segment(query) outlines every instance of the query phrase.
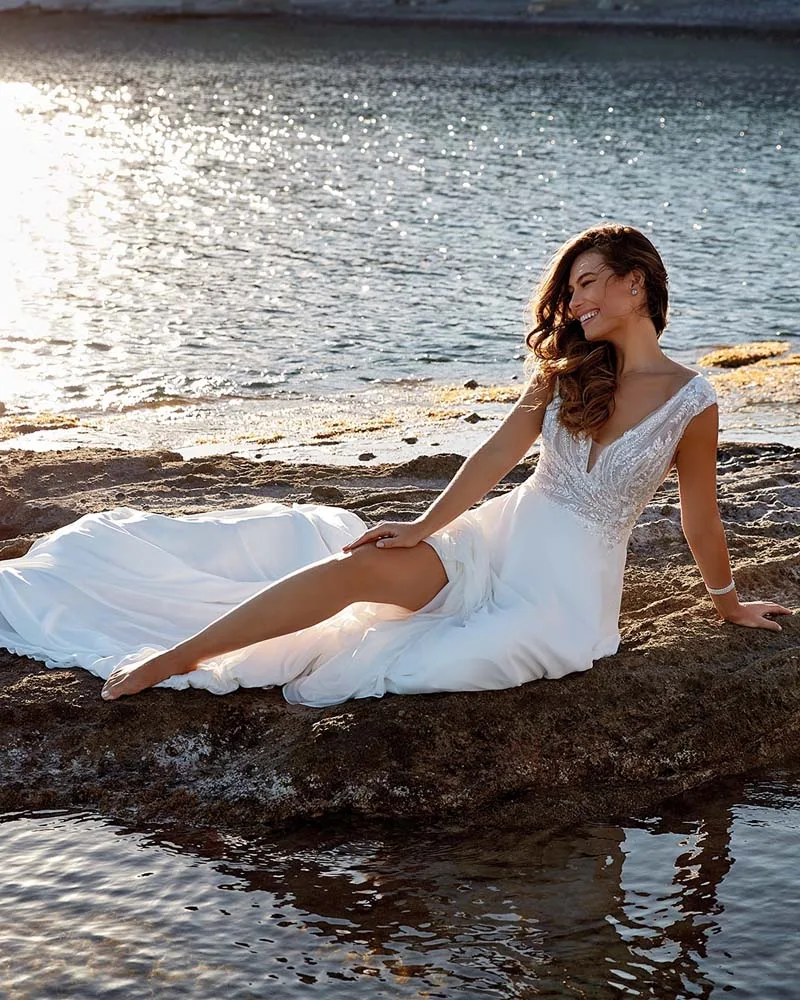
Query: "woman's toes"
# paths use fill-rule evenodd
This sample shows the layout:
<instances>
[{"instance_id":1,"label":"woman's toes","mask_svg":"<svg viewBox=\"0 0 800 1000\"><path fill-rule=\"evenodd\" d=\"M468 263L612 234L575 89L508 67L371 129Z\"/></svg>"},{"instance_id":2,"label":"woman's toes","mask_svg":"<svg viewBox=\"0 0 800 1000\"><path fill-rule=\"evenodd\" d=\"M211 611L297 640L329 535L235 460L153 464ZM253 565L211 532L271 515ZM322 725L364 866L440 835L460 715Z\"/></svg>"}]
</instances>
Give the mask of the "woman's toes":
<instances>
[{"instance_id":1,"label":"woman's toes","mask_svg":"<svg viewBox=\"0 0 800 1000\"><path fill-rule=\"evenodd\" d=\"M101 697L105 700L114 700L118 698L122 692L122 684L123 678L118 674L113 672L106 681L101 691Z\"/></svg>"},{"instance_id":2,"label":"woman's toes","mask_svg":"<svg viewBox=\"0 0 800 1000\"><path fill-rule=\"evenodd\" d=\"M124 695L137 693L142 687L132 683L132 676L138 671L123 671L117 670L112 672L101 690L101 697L105 700L115 700Z\"/></svg>"},{"instance_id":3,"label":"woman's toes","mask_svg":"<svg viewBox=\"0 0 800 1000\"><path fill-rule=\"evenodd\" d=\"M112 671L101 691L101 697L105 700L114 700L122 696L135 694L145 689L149 688L174 675L194 669L194 665L188 665L168 652L151 657L134 668L126 667Z\"/></svg>"}]
</instances>

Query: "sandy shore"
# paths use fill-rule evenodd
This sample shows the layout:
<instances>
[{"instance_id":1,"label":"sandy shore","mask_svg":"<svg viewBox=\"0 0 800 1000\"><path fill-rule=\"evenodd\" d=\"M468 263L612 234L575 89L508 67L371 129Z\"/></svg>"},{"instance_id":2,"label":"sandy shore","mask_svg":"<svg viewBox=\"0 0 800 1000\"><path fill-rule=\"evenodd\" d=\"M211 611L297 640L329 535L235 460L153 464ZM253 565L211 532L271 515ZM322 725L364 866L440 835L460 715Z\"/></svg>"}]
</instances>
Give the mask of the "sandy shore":
<instances>
[{"instance_id":1,"label":"sandy shore","mask_svg":"<svg viewBox=\"0 0 800 1000\"><path fill-rule=\"evenodd\" d=\"M249 830L349 816L359 823L390 819L547 827L634 812L714 777L787 760L796 752L800 715L800 615L782 621L782 633L740 628L718 620L681 533L676 482L671 476L643 514L632 536L623 607L621 651L584 674L507 691L359 701L321 711L286 704L278 691L240 690L221 699L202 691L153 691L112 704L99 700L100 680L80 670L51 671L32 661L0 653L0 810L87 807L121 818ZM0 558L23 554L35 538L88 512L126 504L171 514L274 500L332 504L354 510L367 520L409 519L424 510L464 460L459 454L419 455L403 463L347 466L259 461L233 456L185 460L173 451L80 450L51 453L12 451L1 457ZM742 599L772 599L800 609L800 449L772 445L723 445L719 463L720 504ZM491 495L511 489L535 467L535 455L513 470Z\"/></svg>"}]
</instances>

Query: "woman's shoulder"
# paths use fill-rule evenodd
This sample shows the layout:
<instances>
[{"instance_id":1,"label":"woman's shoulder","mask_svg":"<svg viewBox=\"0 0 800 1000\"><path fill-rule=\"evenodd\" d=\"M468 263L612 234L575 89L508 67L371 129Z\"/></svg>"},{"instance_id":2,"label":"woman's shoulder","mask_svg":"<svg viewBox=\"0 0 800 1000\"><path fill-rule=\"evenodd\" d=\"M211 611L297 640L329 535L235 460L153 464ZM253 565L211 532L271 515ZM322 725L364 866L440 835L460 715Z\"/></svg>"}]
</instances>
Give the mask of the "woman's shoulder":
<instances>
[{"instance_id":1,"label":"woman's shoulder","mask_svg":"<svg viewBox=\"0 0 800 1000\"><path fill-rule=\"evenodd\" d=\"M707 376L689 367L675 362L667 374L674 379L673 394L682 393L685 388L690 388L694 397L707 403L716 401L716 393L713 385Z\"/></svg>"},{"instance_id":2,"label":"woman's shoulder","mask_svg":"<svg viewBox=\"0 0 800 1000\"><path fill-rule=\"evenodd\" d=\"M697 377L704 377L694 369L677 362L671 362L668 368L664 368L662 374L668 378L674 379L676 385L687 382Z\"/></svg>"},{"instance_id":3,"label":"woman's shoulder","mask_svg":"<svg viewBox=\"0 0 800 1000\"><path fill-rule=\"evenodd\" d=\"M716 401L716 392L712 382L706 375L693 369L685 368L686 374L686 381L693 383L693 387L698 395L703 398L707 398Z\"/></svg>"},{"instance_id":4,"label":"woman's shoulder","mask_svg":"<svg viewBox=\"0 0 800 1000\"><path fill-rule=\"evenodd\" d=\"M714 386L708 377L703 374L687 368L687 377L678 393L682 398L681 410L688 413L690 417L696 416L711 406L717 404L717 396Z\"/></svg>"}]
</instances>

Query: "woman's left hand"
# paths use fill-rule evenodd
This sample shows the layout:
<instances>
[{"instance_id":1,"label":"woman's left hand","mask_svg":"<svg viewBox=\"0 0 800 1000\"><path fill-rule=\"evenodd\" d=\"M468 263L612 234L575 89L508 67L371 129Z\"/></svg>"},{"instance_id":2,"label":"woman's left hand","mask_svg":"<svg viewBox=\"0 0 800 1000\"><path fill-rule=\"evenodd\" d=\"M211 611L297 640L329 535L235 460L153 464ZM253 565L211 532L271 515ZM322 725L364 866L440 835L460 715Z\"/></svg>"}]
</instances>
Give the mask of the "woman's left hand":
<instances>
[{"instance_id":1,"label":"woman's left hand","mask_svg":"<svg viewBox=\"0 0 800 1000\"><path fill-rule=\"evenodd\" d=\"M738 608L731 612L724 615L725 620L747 627L762 628L774 631L782 631L781 625L764 616L775 614L794 614L792 610L773 602L751 601L753 602L739 602Z\"/></svg>"}]
</instances>

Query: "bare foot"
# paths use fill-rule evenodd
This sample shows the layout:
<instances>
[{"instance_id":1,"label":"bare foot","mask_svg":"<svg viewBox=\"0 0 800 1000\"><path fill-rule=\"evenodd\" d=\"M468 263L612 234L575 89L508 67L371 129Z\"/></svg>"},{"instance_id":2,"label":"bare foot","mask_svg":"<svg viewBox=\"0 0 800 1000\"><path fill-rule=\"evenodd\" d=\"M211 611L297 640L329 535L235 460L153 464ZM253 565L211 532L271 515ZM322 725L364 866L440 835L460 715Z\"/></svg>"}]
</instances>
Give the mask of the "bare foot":
<instances>
[{"instance_id":1,"label":"bare foot","mask_svg":"<svg viewBox=\"0 0 800 1000\"><path fill-rule=\"evenodd\" d=\"M186 673L195 668L193 664L189 664L172 650L168 650L145 661L135 668L118 668L113 671L102 688L101 697L105 700L115 700L122 696L135 694L160 682L176 674Z\"/></svg>"}]
</instances>

